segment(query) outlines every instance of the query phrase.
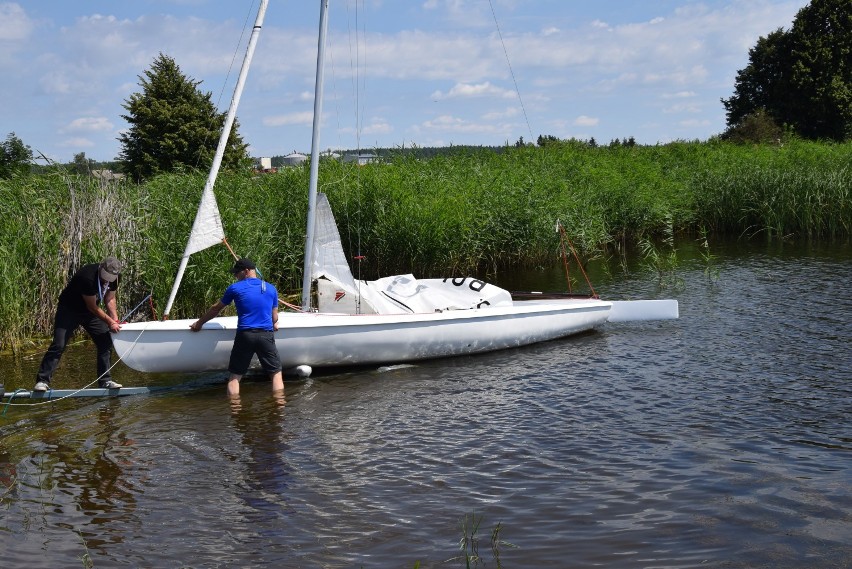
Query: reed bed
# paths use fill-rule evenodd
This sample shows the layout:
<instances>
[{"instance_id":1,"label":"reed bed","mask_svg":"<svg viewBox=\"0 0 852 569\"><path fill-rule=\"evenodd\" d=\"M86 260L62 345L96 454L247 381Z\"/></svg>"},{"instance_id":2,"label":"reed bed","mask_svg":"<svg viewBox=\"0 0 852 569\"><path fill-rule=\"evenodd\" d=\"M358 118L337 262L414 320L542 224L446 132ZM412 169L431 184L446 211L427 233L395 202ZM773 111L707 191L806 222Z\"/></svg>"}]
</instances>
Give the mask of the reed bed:
<instances>
[{"instance_id":1,"label":"reed bed","mask_svg":"<svg viewBox=\"0 0 852 569\"><path fill-rule=\"evenodd\" d=\"M508 148L503 151L462 149L426 160L399 151L383 163L359 167L329 160L321 168L320 189L328 194L347 254L366 256L363 261L352 261L354 274L364 279L409 271L421 277L495 273L516 267L551 266L559 259L560 244L555 225L558 219L583 257L605 256L612 247L630 248L685 234L825 238L849 235L852 228L851 144L821 144L797 141L775 146L739 146L713 141L648 146L591 148L576 141L537 147ZM28 338L49 333L56 299L69 276L82 264L113 254L126 262L119 302L122 315L151 292L155 311L165 306L207 174L190 172L161 175L141 185L125 182L107 184L57 170L48 174L0 180L0 283L0 347L18 347ZM301 283L308 166L260 176L224 174L217 181L216 194L229 242L238 255L254 258L264 277L276 283L282 292L299 290ZM195 317L217 299L230 280L231 253L222 245L192 256L171 317ZM147 302L139 316L152 317Z\"/></svg>"}]
</instances>

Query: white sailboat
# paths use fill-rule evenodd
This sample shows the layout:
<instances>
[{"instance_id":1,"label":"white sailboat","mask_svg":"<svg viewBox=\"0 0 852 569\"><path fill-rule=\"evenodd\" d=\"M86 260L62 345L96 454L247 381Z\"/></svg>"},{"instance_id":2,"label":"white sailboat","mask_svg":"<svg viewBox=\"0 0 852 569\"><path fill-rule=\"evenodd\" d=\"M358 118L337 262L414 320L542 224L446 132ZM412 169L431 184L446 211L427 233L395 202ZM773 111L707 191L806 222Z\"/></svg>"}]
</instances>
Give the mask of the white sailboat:
<instances>
[{"instance_id":1,"label":"white sailboat","mask_svg":"<svg viewBox=\"0 0 852 569\"><path fill-rule=\"evenodd\" d=\"M398 275L374 281L356 281L351 274L327 200L317 189L319 158L319 120L322 110L323 70L328 0L320 0L321 9L318 47L310 179L301 313L280 313L276 343L285 372L306 376L315 368L363 365L384 365L507 349L560 338L592 329L609 322L678 318L678 305L676 300L608 301L597 298L534 298L516 301L508 291L473 278L416 279L411 275ZM207 322L199 332L189 331L194 319L125 323L112 341L119 356L126 365L140 372L195 372L227 369L238 317L218 317ZM262 1L216 156L165 312L167 317L190 255L225 239L212 188L268 1ZM318 307L311 307L311 289L316 284Z\"/></svg>"}]
</instances>

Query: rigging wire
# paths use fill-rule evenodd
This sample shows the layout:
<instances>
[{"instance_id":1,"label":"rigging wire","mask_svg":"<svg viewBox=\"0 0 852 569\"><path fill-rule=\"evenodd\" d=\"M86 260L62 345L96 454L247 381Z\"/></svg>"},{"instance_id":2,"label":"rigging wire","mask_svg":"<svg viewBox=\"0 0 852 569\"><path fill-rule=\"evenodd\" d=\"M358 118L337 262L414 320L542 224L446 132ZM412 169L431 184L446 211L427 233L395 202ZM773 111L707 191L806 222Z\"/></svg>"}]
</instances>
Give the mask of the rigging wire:
<instances>
[{"instance_id":1,"label":"rigging wire","mask_svg":"<svg viewBox=\"0 0 852 569\"><path fill-rule=\"evenodd\" d=\"M216 103L214 111L214 116L210 118L214 120L223 97L236 61L241 50L242 42L246 32L250 25L252 14L256 12L255 1L251 0L242 29L238 41L235 46L229 66L225 77L223 80L219 94ZM207 130L204 137L202 148L206 148L210 138L210 133L213 131ZM201 157L200 152L197 156L196 168L200 167Z\"/></svg>"},{"instance_id":2,"label":"rigging wire","mask_svg":"<svg viewBox=\"0 0 852 569\"><path fill-rule=\"evenodd\" d=\"M591 293L591 298L599 298L593 287L589 278L583 266L583 264L572 242L568 237L564 227L561 222L557 219L556 226L560 236L560 243L562 251L562 258L568 284L568 289L571 293L571 279L568 266L568 260L565 248L566 242L568 247L572 253Z\"/></svg>"},{"instance_id":3,"label":"rigging wire","mask_svg":"<svg viewBox=\"0 0 852 569\"><path fill-rule=\"evenodd\" d=\"M362 93L365 89L366 81L366 74L361 71L366 68L366 55L362 58L362 43L364 47L363 53L366 54L366 25L362 33L360 22L364 19L360 16L364 11L364 0L354 0L354 9L351 9L351 4L347 2L347 21L350 73L353 97L355 124L354 129L356 145L356 160L354 202L354 224L350 215L351 207L346 207L347 223L347 240L353 260L358 262L354 274L357 293L356 298L356 313L361 313L361 300L362 262L365 258L362 252L361 232L362 212L363 203L361 197L361 170L357 167L361 152L361 134L363 130ZM355 231L353 247L353 225ZM344 148L341 141L340 147Z\"/></svg>"},{"instance_id":4,"label":"rigging wire","mask_svg":"<svg viewBox=\"0 0 852 569\"><path fill-rule=\"evenodd\" d=\"M356 138L356 199L358 203L356 226L357 252L355 259L358 265L358 283L362 280L362 263L365 258L362 251L361 234L361 196L362 192L360 160L361 156L361 135L363 131L363 123L364 119L363 104L361 97L362 93L366 93L367 69L367 47L366 20L362 16L363 30L358 26L358 14L364 12L364 1L356 1L356 44L359 63L358 69L360 81L355 81L359 88L356 92L356 121L357 125ZM359 294L357 300L357 312L361 313L361 296L359 287ZM361 44L363 44L363 59L361 59Z\"/></svg>"},{"instance_id":5,"label":"rigging wire","mask_svg":"<svg viewBox=\"0 0 852 569\"><path fill-rule=\"evenodd\" d=\"M533 135L525 106L523 102L516 78L512 67L508 52L500 27L493 4L493 0L489 0L489 3L496 28L506 59L510 74L512 78L518 98L530 136L532 141Z\"/></svg>"}]
</instances>

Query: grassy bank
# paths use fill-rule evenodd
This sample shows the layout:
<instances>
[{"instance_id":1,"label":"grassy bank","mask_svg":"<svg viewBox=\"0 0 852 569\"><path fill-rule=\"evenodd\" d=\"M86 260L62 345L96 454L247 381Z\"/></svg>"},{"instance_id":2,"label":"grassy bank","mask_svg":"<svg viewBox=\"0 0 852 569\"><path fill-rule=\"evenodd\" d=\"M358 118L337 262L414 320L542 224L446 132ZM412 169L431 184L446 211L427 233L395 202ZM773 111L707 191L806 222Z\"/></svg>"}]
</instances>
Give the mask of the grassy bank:
<instances>
[{"instance_id":1,"label":"grassy bank","mask_svg":"<svg viewBox=\"0 0 852 569\"><path fill-rule=\"evenodd\" d=\"M704 228L712 235L829 237L849 234L852 229L852 166L852 146L794 142L777 146L738 146L713 142L643 147L590 148L580 143L560 143L543 147L511 148L504 152L462 151L422 161L401 153L388 163L361 167L329 161L321 170L321 189L329 195L346 249L367 255L359 270L364 279L407 271L422 277L489 272L515 266L550 265L558 259L559 242L553 226L560 219L577 248L588 257L613 247L628 247L671 232L695 233ZM0 347L49 331L56 298L72 269L112 253L127 261L120 298L122 312L131 308L151 291L160 311L168 295L206 177L204 173L168 174L141 185L126 183L103 185L91 179L58 172L0 181L0 224L4 238L0 245ZM308 170L304 167L262 176L222 175L215 188L228 239L238 254L255 258L265 277L277 283L282 290L297 290L300 285ZM196 316L217 298L228 282L229 252L221 246L193 255L171 317Z\"/></svg>"}]
</instances>

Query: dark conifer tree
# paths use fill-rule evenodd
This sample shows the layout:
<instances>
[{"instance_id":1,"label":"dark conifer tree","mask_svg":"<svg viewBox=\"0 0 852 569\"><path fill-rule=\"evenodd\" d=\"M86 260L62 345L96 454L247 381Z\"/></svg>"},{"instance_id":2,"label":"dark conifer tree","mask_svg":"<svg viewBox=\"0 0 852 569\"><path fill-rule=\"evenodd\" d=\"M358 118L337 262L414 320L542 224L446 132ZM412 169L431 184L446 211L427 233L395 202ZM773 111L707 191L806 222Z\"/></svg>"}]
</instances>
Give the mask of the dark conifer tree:
<instances>
[{"instance_id":1,"label":"dark conifer tree","mask_svg":"<svg viewBox=\"0 0 852 569\"><path fill-rule=\"evenodd\" d=\"M125 172L138 180L157 174L183 168L204 170L210 167L225 119L225 113L218 113L211 99L211 92L204 93L199 90L200 83L184 75L173 59L161 53L139 79L142 91L131 95L123 105L128 114L122 116L131 127L119 136L122 147L120 158ZM250 164L246 145L238 134L238 124L235 120L222 163L223 168L244 168Z\"/></svg>"}]
</instances>

